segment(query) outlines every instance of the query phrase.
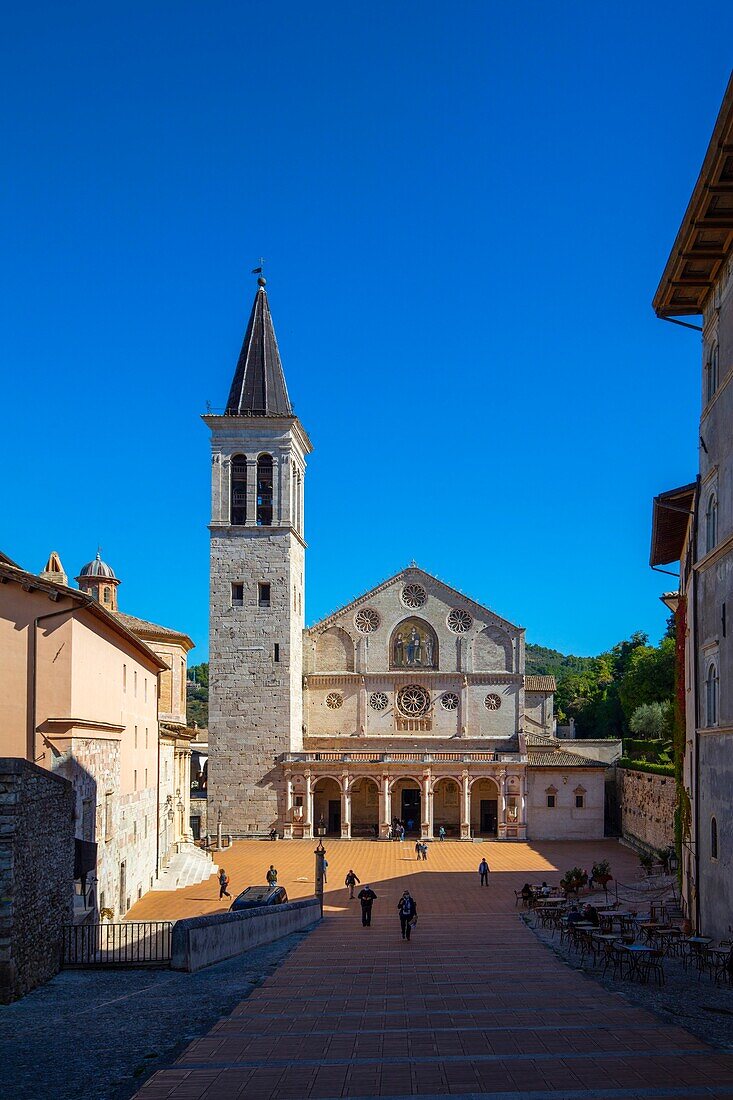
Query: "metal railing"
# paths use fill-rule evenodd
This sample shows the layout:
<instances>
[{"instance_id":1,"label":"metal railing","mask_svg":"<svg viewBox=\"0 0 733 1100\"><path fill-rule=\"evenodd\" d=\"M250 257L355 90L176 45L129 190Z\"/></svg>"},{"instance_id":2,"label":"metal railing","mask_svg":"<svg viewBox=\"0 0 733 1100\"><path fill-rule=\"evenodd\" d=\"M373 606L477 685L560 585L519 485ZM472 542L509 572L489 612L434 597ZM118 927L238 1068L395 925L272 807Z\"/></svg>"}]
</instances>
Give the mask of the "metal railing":
<instances>
[{"instance_id":1,"label":"metal railing","mask_svg":"<svg viewBox=\"0 0 733 1100\"><path fill-rule=\"evenodd\" d=\"M146 922L130 922L70 925L64 925L62 945L62 966L67 967L114 967L165 966L171 963L171 938L173 923L168 921Z\"/></svg>"}]
</instances>

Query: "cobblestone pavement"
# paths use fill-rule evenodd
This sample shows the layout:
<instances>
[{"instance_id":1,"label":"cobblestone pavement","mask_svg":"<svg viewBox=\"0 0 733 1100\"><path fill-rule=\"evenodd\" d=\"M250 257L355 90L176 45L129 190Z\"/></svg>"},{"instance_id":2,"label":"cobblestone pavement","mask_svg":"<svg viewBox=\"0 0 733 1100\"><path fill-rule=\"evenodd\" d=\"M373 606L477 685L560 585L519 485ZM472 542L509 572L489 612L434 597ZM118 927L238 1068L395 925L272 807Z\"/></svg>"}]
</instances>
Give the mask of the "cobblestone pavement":
<instances>
[{"instance_id":1,"label":"cobblestone pavement","mask_svg":"<svg viewBox=\"0 0 733 1100\"><path fill-rule=\"evenodd\" d=\"M170 1063L190 1040L206 1032L219 1018L240 1003L304 937L296 935L192 975L163 970L65 971L24 999L0 1008L0 1096L22 1100L124 1100L133 1095L148 1075L159 1066Z\"/></svg>"},{"instance_id":2,"label":"cobblestone pavement","mask_svg":"<svg viewBox=\"0 0 733 1100\"><path fill-rule=\"evenodd\" d=\"M171 1068L157 1072L140 1090L140 1100L191 1100L359 1097L492 1097L496 1100L594 1098L733 1097L733 1058L565 965L536 938L515 908L514 892L526 879L557 882L566 867L608 857L614 874L629 882L639 870L634 855L614 842L539 844L432 844L428 863L417 863L407 844L329 843L330 878L326 918L249 998L186 1049ZM309 873L312 845L272 845L282 879L294 897L298 880ZM349 866L378 893L372 928L361 928L357 902L350 902L341 883ZM407 885L417 900L420 921L411 942L401 940L395 902ZM267 848L251 842L232 854L229 870L246 877L264 847L266 867L271 860ZM485 853L492 868L489 888L479 888L476 865Z\"/></svg>"}]
</instances>

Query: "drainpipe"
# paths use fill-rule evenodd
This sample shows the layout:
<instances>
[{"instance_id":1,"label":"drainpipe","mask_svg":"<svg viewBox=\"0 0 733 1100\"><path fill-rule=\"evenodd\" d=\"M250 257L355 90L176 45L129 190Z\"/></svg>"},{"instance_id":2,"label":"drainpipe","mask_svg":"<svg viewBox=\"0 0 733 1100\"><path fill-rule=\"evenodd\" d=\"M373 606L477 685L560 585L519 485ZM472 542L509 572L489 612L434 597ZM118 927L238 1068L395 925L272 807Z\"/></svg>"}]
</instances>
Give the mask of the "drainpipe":
<instances>
[{"instance_id":1,"label":"drainpipe","mask_svg":"<svg viewBox=\"0 0 733 1100\"><path fill-rule=\"evenodd\" d=\"M58 611L37 616L33 622L31 650L30 685L30 697L28 705L27 730L27 757L29 761L35 763L37 711L36 703L37 697L37 632L39 623L63 615L69 615L73 618L75 607L71 606Z\"/></svg>"}]
</instances>

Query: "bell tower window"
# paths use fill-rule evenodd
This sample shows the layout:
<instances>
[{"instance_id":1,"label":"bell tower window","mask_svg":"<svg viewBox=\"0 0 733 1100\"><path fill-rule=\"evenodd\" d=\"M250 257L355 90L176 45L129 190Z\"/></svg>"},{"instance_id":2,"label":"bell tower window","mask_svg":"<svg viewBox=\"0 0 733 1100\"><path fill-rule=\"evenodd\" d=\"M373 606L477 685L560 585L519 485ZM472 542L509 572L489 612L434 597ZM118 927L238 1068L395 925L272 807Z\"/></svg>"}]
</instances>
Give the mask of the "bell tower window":
<instances>
[{"instance_id":1,"label":"bell tower window","mask_svg":"<svg viewBox=\"0 0 733 1100\"><path fill-rule=\"evenodd\" d=\"M238 526L246 525L247 497L247 471L246 456L238 454L232 457L231 466L230 522L230 524Z\"/></svg>"},{"instance_id":2,"label":"bell tower window","mask_svg":"<svg viewBox=\"0 0 733 1100\"><path fill-rule=\"evenodd\" d=\"M273 460L271 455L263 454L258 458L257 465L257 526L271 526L273 515Z\"/></svg>"}]
</instances>

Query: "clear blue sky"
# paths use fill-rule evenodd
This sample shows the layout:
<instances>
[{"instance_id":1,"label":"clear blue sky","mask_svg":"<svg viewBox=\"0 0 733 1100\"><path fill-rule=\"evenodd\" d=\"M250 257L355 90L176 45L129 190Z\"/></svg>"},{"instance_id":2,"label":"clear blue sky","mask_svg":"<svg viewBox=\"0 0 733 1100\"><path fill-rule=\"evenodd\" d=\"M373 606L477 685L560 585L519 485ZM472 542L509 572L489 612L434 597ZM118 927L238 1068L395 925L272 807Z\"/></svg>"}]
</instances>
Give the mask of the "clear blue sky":
<instances>
[{"instance_id":1,"label":"clear blue sky","mask_svg":"<svg viewBox=\"0 0 733 1100\"><path fill-rule=\"evenodd\" d=\"M647 568L652 495L692 479L696 471L699 336L656 320L649 305L700 166L728 76L733 9L725 4L451 3L171 3L6 5L2 51L2 320L3 394L1 548L36 571L55 548L72 576L100 545L123 582L118 595L126 611L189 631L197 644L194 661L207 653L209 447L200 413L225 401L255 288L250 269L265 255L271 306L293 402L314 443L306 484L308 623L403 567L411 559L527 629L527 639L579 654L597 653L638 628L658 639L666 617L657 595L674 582Z\"/></svg>"}]
</instances>

